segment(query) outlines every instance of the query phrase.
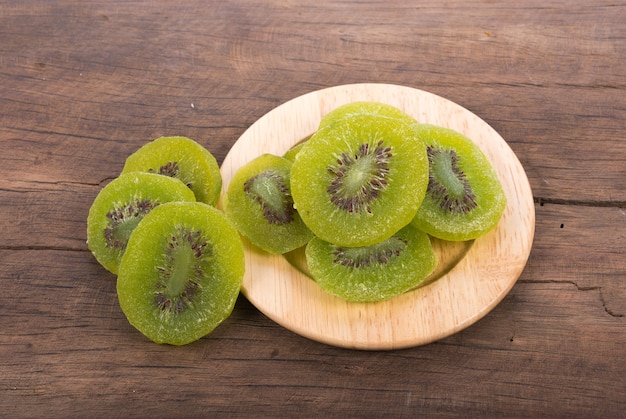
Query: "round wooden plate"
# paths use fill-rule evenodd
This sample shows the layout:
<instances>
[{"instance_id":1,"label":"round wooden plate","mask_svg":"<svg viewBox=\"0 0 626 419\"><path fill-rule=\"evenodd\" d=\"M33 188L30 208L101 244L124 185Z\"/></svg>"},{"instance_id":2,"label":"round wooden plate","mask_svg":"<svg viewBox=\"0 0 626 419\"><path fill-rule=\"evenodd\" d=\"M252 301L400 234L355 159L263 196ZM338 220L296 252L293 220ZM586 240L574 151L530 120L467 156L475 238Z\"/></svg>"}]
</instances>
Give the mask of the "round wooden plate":
<instances>
[{"instance_id":1,"label":"round wooden plate","mask_svg":"<svg viewBox=\"0 0 626 419\"><path fill-rule=\"evenodd\" d=\"M383 350L403 348L430 343L459 331L478 321L497 305L515 284L528 259L534 235L535 216L532 192L522 165L502 137L484 121L466 109L444 98L418 89L388 84L354 84L328 88L303 95L279 106L262 117L247 129L230 150L222 165L223 193L227 190L234 173L243 165L263 153L282 155L291 147L315 132L322 116L339 106L353 101L377 101L397 106L421 122L452 128L468 136L481 148L493 165L507 195L508 205L497 228L472 243L451 246L449 251L440 242L437 247L444 260L437 278L426 285L387 301L375 303L350 303L326 293L289 258L263 253L244 240L247 267L241 290L248 300L272 320L292 331L308 338L335 346L368 350Z\"/></svg>"}]
</instances>

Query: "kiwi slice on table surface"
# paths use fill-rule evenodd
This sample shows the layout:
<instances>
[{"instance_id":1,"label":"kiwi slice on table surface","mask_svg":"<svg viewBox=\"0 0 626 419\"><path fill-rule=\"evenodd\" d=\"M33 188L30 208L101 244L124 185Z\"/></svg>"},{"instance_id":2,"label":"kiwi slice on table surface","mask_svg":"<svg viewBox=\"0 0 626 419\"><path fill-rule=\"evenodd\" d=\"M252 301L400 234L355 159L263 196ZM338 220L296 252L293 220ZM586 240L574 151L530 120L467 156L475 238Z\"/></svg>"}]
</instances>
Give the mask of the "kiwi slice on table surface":
<instances>
[{"instance_id":1,"label":"kiwi slice on table surface","mask_svg":"<svg viewBox=\"0 0 626 419\"><path fill-rule=\"evenodd\" d=\"M268 154L263 154L240 168L233 177L222 203L225 212L241 233L249 239L252 244L272 254L282 254L304 245L314 236L303 222L293 205L290 187L290 172L292 165L291 161L279 156Z\"/></svg>"},{"instance_id":2,"label":"kiwi slice on table surface","mask_svg":"<svg viewBox=\"0 0 626 419\"><path fill-rule=\"evenodd\" d=\"M413 219L424 197L428 181L428 161L424 145L414 129L408 124L400 120L378 115L357 115L343 118L315 132L297 154L291 170L291 190L296 209L308 227L320 238L334 244L353 247L366 246L387 239Z\"/></svg>"},{"instance_id":3,"label":"kiwi slice on table surface","mask_svg":"<svg viewBox=\"0 0 626 419\"><path fill-rule=\"evenodd\" d=\"M306 247L306 259L309 271L321 288L328 292L345 300L355 302L371 302L385 300L404 293L418 286L437 267L437 259L428 235L409 224L391 237L379 243L370 246L353 248L334 245L315 237Z\"/></svg>"},{"instance_id":4,"label":"kiwi slice on table surface","mask_svg":"<svg viewBox=\"0 0 626 419\"><path fill-rule=\"evenodd\" d=\"M120 305L129 322L143 334L154 342L181 345L193 342L210 333L230 315L240 291L245 267L243 245L235 228L222 212L211 206L200 202L170 202L159 206L150 212L132 233L120 265L117 290Z\"/></svg>"},{"instance_id":5,"label":"kiwi slice on table surface","mask_svg":"<svg viewBox=\"0 0 626 419\"><path fill-rule=\"evenodd\" d=\"M127 245L128 240L132 232L147 213L160 204L171 201L195 201L195 197L192 191L183 184L180 180L154 174L141 172L134 172L121 175L105 186L94 199L87 218L87 244L89 249L100 264L113 274L117 274L120 261Z\"/></svg>"},{"instance_id":6,"label":"kiwi slice on table surface","mask_svg":"<svg viewBox=\"0 0 626 419\"><path fill-rule=\"evenodd\" d=\"M415 128L425 142L429 161L429 183L426 196L411 224L437 238L452 241L465 241L478 238L494 228L500 220L507 203L504 191L495 171L485 155L471 139L451 129L430 125L416 125Z\"/></svg>"},{"instance_id":7,"label":"kiwi slice on table surface","mask_svg":"<svg viewBox=\"0 0 626 419\"><path fill-rule=\"evenodd\" d=\"M178 136L160 137L144 145L128 157L123 168L122 173L137 171L151 172L177 178L187 185L194 193L198 202L202 202L212 205L217 205L222 184L221 174L215 157L204 147L190 138Z\"/></svg>"},{"instance_id":8,"label":"kiwi slice on table surface","mask_svg":"<svg viewBox=\"0 0 626 419\"><path fill-rule=\"evenodd\" d=\"M417 122L414 118L395 106L379 102L369 101L359 101L348 103L335 108L323 116L319 125L319 129L331 124L341 119L348 117L362 115L383 116L403 121L409 124L413 124Z\"/></svg>"}]
</instances>

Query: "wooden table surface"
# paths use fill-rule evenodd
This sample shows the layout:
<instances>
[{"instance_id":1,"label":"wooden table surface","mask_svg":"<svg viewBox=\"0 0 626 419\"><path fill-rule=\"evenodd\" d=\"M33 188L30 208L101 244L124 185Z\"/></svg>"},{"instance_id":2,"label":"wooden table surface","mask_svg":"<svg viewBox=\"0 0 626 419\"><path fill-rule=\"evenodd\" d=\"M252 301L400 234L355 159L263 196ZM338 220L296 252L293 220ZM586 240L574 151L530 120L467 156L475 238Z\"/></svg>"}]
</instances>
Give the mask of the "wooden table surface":
<instances>
[{"instance_id":1,"label":"wooden table surface","mask_svg":"<svg viewBox=\"0 0 626 419\"><path fill-rule=\"evenodd\" d=\"M178 416L359 416L622 417L626 408L626 95L626 3L611 1L382 1L78 1L10 0L0 3L0 227L3 239L0 249L0 411L3 417ZM465 330L429 345L393 351L360 351L334 347L310 340L277 325L241 296L230 318L209 336L184 347L161 346L148 341L129 324L118 306L114 276L99 266L86 247L86 214L97 192L120 172L126 156L143 144L162 135L184 135L200 141L221 163L234 142L258 118L290 99L321 88L359 82L399 84L425 90L450 99L480 116L501 134L522 162L532 186L536 213L535 239L527 266L511 291L493 311Z\"/></svg>"}]
</instances>

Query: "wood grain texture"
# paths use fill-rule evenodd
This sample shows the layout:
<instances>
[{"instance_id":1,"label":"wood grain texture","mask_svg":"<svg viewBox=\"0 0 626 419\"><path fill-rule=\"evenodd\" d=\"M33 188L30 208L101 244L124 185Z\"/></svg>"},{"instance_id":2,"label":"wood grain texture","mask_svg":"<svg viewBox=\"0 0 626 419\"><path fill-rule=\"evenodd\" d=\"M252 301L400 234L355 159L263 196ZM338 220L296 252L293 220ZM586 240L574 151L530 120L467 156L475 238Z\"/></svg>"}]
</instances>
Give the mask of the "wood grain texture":
<instances>
[{"instance_id":1,"label":"wood grain texture","mask_svg":"<svg viewBox=\"0 0 626 419\"><path fill-rule=\"evenodd\" d=\"M77 1L7 0L0 6L0 255L0 413L14 417L206 416L269 417L317 416L623 417L626 410L626 285L626 211L626 143L623 135L626 118L626 7L619 2L581 0L506 2L478 1L265 1ZM290 99L321 88L359 82L389 83L419 88L447 98L477 114L502 135L525 167L536 202L536 233L528 264L512 291L483 319L457 334L425 346L394 351L359 351L337 348L306 339L272 322L242 297L229 320L208 337L181 349L151 344L128 324L117 304L114 278L96 263L85 247L87 210L100 188L120 173L125 157L147 141L162 135L184 135L200 141L222 162L235 141L258 118Z\"/></svg>"}]
</instances>

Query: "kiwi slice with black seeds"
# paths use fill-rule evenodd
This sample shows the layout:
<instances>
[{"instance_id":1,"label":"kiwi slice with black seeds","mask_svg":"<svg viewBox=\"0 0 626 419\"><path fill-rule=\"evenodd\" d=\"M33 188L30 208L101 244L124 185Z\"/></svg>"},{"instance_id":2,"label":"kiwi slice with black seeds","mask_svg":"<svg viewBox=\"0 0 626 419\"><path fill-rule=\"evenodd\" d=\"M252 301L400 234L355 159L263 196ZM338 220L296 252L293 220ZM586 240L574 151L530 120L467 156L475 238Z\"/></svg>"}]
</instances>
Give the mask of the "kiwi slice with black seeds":
<instances>
[{"instance_id":1,"label":"kiwi slice with black seeds","mask_svg":"<svg viewBox=\"0 0 626 419\"><path fill-rule=\"evenodd\" d=\"M279 156L268 154L263 154L240 168L233 177L227 192L223 198L222 205L226 214L233 222L241 233L249 239L251 243L267 252L274 254L282 254L303 246L314 236L304 223L295 209L291 195L290 180L291 161Z\"/></svg>"},{"instance_id":2,"label":"kiwi slice with black seeds","mask_svg":"<svg viewBox=\"0 0 626 419\"><path fill-rule=\"evenodd\" d=\"M195 197L192 191L183 184L180 180L155 174L140 172L134 172L121 175L106 185L97 195L90 208L87 220L87 244L89 249L100 264L112 273L117 274L120 262L130 236L143 217L160 204L171 201L195 201Z\"/></svg>"},{"instance_id":3,"label":"kiwi slice with black seeds","mask_svg":"<svg viewBox=\"0 0 626 419\"><path fill-rule=\"evenodd\" d=\"M179 179L193 191L198 202L202 202L212 205L216 205L221 191L222 182L220 170L215 157L204 147L190 138L177 136L158 138L144 145L128 157L121 173L126 173L134 171L141 171L155 173Z\"/></svg>"},{"instance_id":4,"label":"kiwi slice with black seeds","mask_svg":"<svg viewBox=\"0 0 626 419\"><path fill-rule=\"evenodd\" d=\"M495 171L486 156L472 140L458 132L451 129L430 125L415 125L414 128L425 143L429 162L429 181L426 196L416 215L412 221L413 225L434 237L450 241L465 241L475 239L487 233L497 225L506 207L507 201L504 191Z\"/></svg>"},{"instance_id":5,"label":"kiwi slice with black seeds","mask_svg":"<svg viewBox=\"0 0 626 419\"><path fill-rule=\"evenodd\" d=\"M222 212L211 206L200 202L171 202L155 207L139 224L132 233L120 265L117 286L117 291L120 305L129 322L148 338L157 343L176 345L188 344L209 334L230 315L240 291L245 267L243 245L235 228Z\"/></svg>"},{"instance_id":6,"label":"kiwi slice with black seeds","mask_svg":"<svg viewBox=\"0 0 626 419\"><path fill-rule=\"evenodd\" d=\"M309 272L322 289L345 300L355 302L371 302L385 300L404 293L418 286L437 267L437 258L428 236L412 226L408 225L386 240L366 247L347 247L334 245L315 237L307 246L305 253Z\"/></svg>"},{"instance_id":7,"label":"kiwi slice with black seeds","mask_svg":"<svg viewBox=\"0 0 626 419\"><path fill-rule=\"evenodd\" d=\"M425 147L411 125L399 119L378 115L363 114L343 117L319 130L307 141L296 155L291 171L291 190L295 206L306 225L321 239L334 244L351 247L367 246L389 238L413 219L424 197L428 181L428 162Z\"/></svg>"}]
</instances>

